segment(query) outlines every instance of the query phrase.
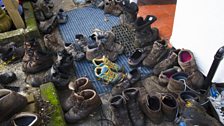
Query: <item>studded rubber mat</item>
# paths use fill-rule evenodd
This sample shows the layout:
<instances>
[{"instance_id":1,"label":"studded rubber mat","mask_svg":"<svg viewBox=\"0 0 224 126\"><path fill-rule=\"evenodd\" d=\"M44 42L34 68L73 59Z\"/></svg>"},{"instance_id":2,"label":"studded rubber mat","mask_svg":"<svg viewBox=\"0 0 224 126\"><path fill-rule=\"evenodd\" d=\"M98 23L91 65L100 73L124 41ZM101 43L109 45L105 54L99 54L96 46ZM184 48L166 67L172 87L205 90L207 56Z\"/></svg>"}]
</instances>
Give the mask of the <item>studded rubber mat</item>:
<instances>
[{"instance_id":1,"label":"studded rubber mat","mask_svg":"<svg viewBox=\"0 0 224 126\"><path fill-rule=\"evenodd\" d=\"M65 42L74 42L75 40L75 35L80 33L89 36L94 28L98 28L104 30L111 30L113 25L114 26L119 25L119 18L114 16L107 16L108 21L105 21L105 16L103 11L102 10L90 7L83 7L85 8L81 8L66 12L66 13L69 17L68 22L65 24L59 26L59 30L61 35ZM75 67L76 65L76 76L78 77L87 76L92 81L94 86L98 93L106 93L111 91L112 87L111 85L104 85L102 81L98 80L95 76L94 71L94 65L86 60L76 62ZM129 72L131 69L127 63L127 57L124 55L120 55L117 61L116 62L117 64L122 66L123 65L125 69L125 72ZM151 72L148 68L142 67L137 68L140 70L142 76L144 77L148 76Z\"/></svg>"},{"instance_id":2,"label":"studded rubber mat","mask_svg":"<svg viewBox=\"0 0 224 126\"><path fill-rule=\"evenodd\" d=\"M125 47L124 50L125 55L128 57L135 52L136 48L134 46L134 37L135 35L133 31L131 30L133 29L131 29L126 26L120 25L115 25L117 26L113 26L112 29L112 30L115 34L116 38L116 42L124 46Z\"/></svg>"}]
</instances>

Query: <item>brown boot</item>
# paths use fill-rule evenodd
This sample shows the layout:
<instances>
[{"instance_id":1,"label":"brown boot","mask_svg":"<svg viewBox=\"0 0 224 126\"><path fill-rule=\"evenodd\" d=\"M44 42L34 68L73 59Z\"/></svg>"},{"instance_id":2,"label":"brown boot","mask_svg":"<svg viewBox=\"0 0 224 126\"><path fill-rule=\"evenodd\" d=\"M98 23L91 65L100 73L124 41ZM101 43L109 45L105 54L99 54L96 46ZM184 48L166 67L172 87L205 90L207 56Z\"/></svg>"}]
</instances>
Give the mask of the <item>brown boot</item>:
<instances>
[{"instance_id":1,"label":"brown boot","mask_svg":"<svg viewBox=\"0 0 224 126\"><path fill-rule=\"evenodd\" d=\"M15 114L18 112L19 112L24 108L26 107L27 103L27 99L23 96L13 91L6 89L0 89L0 112L1 114L0 118L0 122L1 122L10 118Z\"/></svg>"},{"instance_id":2,"label":"brown boot","mask_svg":"<svg viewBox=\"0 0 224 126\"><path fill-rule=\"evenodd\" d=\"M1 60L8 63L11 63L21 60L24 55L24 48L20 47L16 47L13 43L13 45L8 45L4 47L1 48L0 57Z\"/></svg>"},{"instance_id":3,"label":"brown boot","mask_svg":"<svg viewBox=\"0 0 224 126\"><path fill-rule=\"evenodd\" d=\"M156 95L158 94L152 95L146 94L148 95L143 96L142 100L144 101L140 102L141 103L141 107L146 116L154 123L156 124L160 124L161 123L163 119L163 115L161 109L162 105L161 104L160 96Z\"/></svg>"},{"instance_id":4,"label":"brown boot","mask_svg":"<svg viewBox=\"0 0 224 126\"><path fill-rule=\"evenodd\" d=\"M89 89L93 89L94 91L94 88L90 80L86 77L82 77L77 79L76 78L75 82L70 82L68 86L69 89L75 92L81 92L82 90Z\"/></svg>"},{"instance_id":5,"label":"brown boot","mask_svg":"<svg viewBox=\"0 0 224 126\"><path fill-rule=\"evenodd\" d=\"M140 109L139 103L138 102L139 90L136 88L127 88L129 89L125 89L122 93L125 98L127 102L127 106L129 114L129 116L132 122L133 126L143 126L144 124L144 116Z\"/></svg>"},{"instance_id":6,"label":"brown boot","mask_svg":"<svg viewBox=\"0 0 224 126\"><path fill-rule=\"evenodd\" d=\"M116 126L132 126L131 121L129 118L128 113L127 107L126 106L126 102L122 95L115 95L117 96L113 96L109 101L113 114L115 123Z\"/></svg>"},{"instance_id":7,"label":"brown boot","mask_svg":"<svg viewBox=\"0 0 224 126\"><path fill-rule=\"evenodd\" d=\"M62 109L66 112L68 112L71 108L75 106L78 107L78 101L82 101L85 99L77 94L77 93L81 93L79 92L72 92L68 98L66 99L62 105Z\"/></svg>"},{"instance_id":8,"label":"brown boot","mask_svg":"<svg viewBox=\"0 0 224 126\"><path fill-rule=\"evenodd\" d=\"M40 121L38 116L35 114L26 112L22 112L14 116L12 121L14 125L15 126L21 126L23 125L26 126L24 125L29 126L38 126L40 125Z\"/></svg>"},{"instance_id":9,"label":"brown boot","mask_svg":"<svg viewBox=\"0 0 224 126\"><path fill-rule=\"evenodd\" d=\"M192 72L189 76L188 78L190 82L191 85L189 85L191 88L197 90L197 89L201 89L204 83L205 78L201 72L197 70L197 71Z\"/></svg>"},{"instance_id":10,"label":"brown boot","mask_svg":"<svg viewBox=\"0 0 224 126\"><path fill-rule=\"evenodd\" d=\"M121 94L123 90L128 88L131 87L131 83L126 79L124 80L113 87L111 92L113 96L116 95L121 95Z\"/></svg>"},{"instance_id":11,"label":"brown boot","mask_svg":"<svg viewBox=\"0 0 224 126\"><path fill-rule=\"evenodd\" d=\"M162 97L161 102L162 100L162 110L166 121L173 122L175 119L177 115L177 106L178 108L177 102L175 98L175 97L170 94L164 94Z\"/></svg>"},{"instance_id":12,"label":"brown boot","mask_svg":"<svg viewBox=\"0 0 224 126\"><path fill-rule=\"evenodd\" d=\"M77 106L73 106L66 114L65 112L65 120L69 123L74 123L79 121L87 117L88 117L88 115L95 111L96 111L96 109L100 107L102 103L102 102L98 94L93 90L89 89L85 89L78 94L81 99L80 98L77 102Z\"/></svg>"},{"instance_id":13,"label":"brown boot","mask_svg":"<svg viewBox=\"0 0 224 126\"><path fill-rule=\"evenodd\" d=\"M178 97L178 101L180 105L180 107L184 107L186 104L187 100L191 99L196 101L199 102L199 96L193 92L191 91L184 91L180 93L179 93Z\"/></svg>"},{"instance_id":14,"label":"brown boot","mask_svg":"<svg viewBox=\"0 0 224 126\"><path fill-rule=\"evenodd\" d=\"M166 87L172 75L173 75L178 72L181 72L181 68L180 68L176 66L174 66L174 67L161 72L159 76L159 85L163 87Z\"/></svg>"},{"instance_id":15,"label":"brown boot","mask_svg":"<svg viewBox=\"0 0 224 126\"><path fill-rule=\"evenodd\" d=\"M158 63L159 63L166 54L167 52L167 42L164 40L157 40L159 41L155 41L153 45L153 47L149 54L148 55L143 61L143 65L152 68Z\"/></svg>"},{"instance_id":16,"label":"brown boot","mask_svg":"<svg viewBox=\"0 0 224 126\"><path fill-rule=\"evenodd\" d=\"M37 43L36 41L31 41L29 42L25 42L24 44L25 50L25 54L23 58L23 63L22 67L24 72L27 73L33 74L47 69L51 67L53 63L53 61L52 57L40 51L40 48L38 48Z\"/></svg>"}]
</instances>

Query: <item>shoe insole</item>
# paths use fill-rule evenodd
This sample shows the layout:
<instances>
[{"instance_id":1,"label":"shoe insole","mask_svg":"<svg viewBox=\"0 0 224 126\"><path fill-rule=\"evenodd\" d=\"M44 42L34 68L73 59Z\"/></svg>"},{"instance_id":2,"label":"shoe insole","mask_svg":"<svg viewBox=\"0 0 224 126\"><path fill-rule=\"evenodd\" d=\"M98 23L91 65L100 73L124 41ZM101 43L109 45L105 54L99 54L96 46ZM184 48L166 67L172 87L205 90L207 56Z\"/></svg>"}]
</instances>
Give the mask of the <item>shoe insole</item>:
<instances>
[{"instance_id":1,"label":"shoe insole","mask_svg":"<svg viewBox=\"0 0 224 126\"><path fill-rule=\"evenodd\" d=\"M14 120L16 125L19 126L27 126L31 124L35 119L35 117L31 116L22 117L24 116L17 118Z\"/></svg>"},{"instance_id":2,"label":"shoe insole","mask_svg":"<svg viewBox=\"0 0 224 126\"><path fill-rule=\"evenodd\" d=\"M189 53L185 51L180 54L180 58L181 62L185 63L186 62L190 61L192 58L193 57L189 54L191 53Z\"/></svg>"}]
</instances>

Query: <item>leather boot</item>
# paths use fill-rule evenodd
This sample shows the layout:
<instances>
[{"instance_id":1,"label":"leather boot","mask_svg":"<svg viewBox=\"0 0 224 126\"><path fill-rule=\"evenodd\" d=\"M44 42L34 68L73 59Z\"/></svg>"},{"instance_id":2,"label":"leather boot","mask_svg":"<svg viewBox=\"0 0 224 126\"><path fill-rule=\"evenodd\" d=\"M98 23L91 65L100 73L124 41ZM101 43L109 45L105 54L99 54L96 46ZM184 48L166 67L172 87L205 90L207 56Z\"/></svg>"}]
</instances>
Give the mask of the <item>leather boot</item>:
<instances>
[{"instance_id":1,"label":"leather boot","mask_svg":"<svg viewBox=\"0 0 224 126\"><path fill-rule=\"evenodd\" d=\"M163 115L161 109L162 108L160 96L156 95L158 94L151 95L147 94L148 95L143 96L141 103L140 101L141 108L142 110L145 114L152 122L156 124L160 124L161 123L163 119Z\"/></svg>"},{"instance_id":2,"label":"leather boot","mask_svg":"<svg viewBox=\"0 0 224 126\"><path fill-rule=\"evenodd\" d=\"M50 19L53 15L53 13L47 5L43 3L40 4L42 5L40 5L44 15L46 19Z\"/></svg>"},{"instance_id":3,"label":"leather boot","mask_svg":"<svg viewBox=\"0 0 224 126\"><path fill-rule=\"evenodd\" d=\"M2 50L0 54L0 59L1 57L2 61L9 63L7 64L13 63L19 60L21 60L24 55L24 49L21 47L16 47L15 44L11 44L9 45L8 45L4 47L2 47Z\"/></svg>"},{"instance_id":4,"label":"leather boot","mask_svg":"<svg viewBox=\"0 0 224 126\"><path fill-rule=\"evenodd\" d=\"M4 85L8 84L16 80L17 78L15 73L13 72L6 72L4 73L0 73L0 83Z\"/></svg>"},{"instance_id":5,"label":"leather boot","mask_svg":"<svg viewBox=\"0 0 224 126\"><path fill-rule=\"evenodd\" d=\"M39 126L40 124L39 118L36 114L25 112L21 112L23 113L20 113L14 116L12 120L14 126Z\"/></svg>"},{"instance_id":6,"label":"leather boot","mask_svg":"<svg viewBox=\"0 0 224 126\"><path fill-rule=\"evenodd\" d=\"M58 24L57 20L57 16L53 15L55 16L53 16L49 19L44 21L40 21L39 25L39 29L42 33L46 34L50 34L56 27Z\"/></svg>"},{"instance_id":7,"label":"leather boot","mask_svg":"<svg viewBox=\"0 0 224 126\"><path fill-rule=\"evenodd\" d=\"M85 89L79 93L77 97L81 97L80 98L77 102L77 106L73 106L66 114L65 112L65 120L69 123L75 123L87 117L88 117L88 115L95 111L96 111L96 109L100 107L102 103L102 102L98 94L93 90L89 89Z\"/></svg>"},{"instance_id":8,"label":"leather boot","mask_svg":"<svg viewBox=\"0 0 224 126\"><path fill-rule=\"evenodd\" d=\"M19 112L24 108L26 107L27 103L27 99L23 96L13 91L6 89L0 89L0 112L1 114L0 118L0 122L1 122L10 118L15 114L18 112Z\"/></svg>"},{"instance_id":9,"label":"leather boot","mask_svg":"<svg viewBox=\"0 0 224 126\"><path fill-rule=\"evenodd\" d=\"M133 2L130 3L125 1L125 4L121 7L123 8L123 12L120 16L120 21L122 25L126 25L131 28L133 27L134 23L137 18L137 14L139 9L138 8L137 4Z\"/></svg>"},{"instance_id":10,"label":"leather boot","mask_svg":"<svg viewBox=\"0 0 224 126\"><path fill-rule=\"evenodd\" d=\"M154 41L158 40L159 38L159 32L157 28L151 28L151 24L157 20L157 18L156 17L152 15L148 15L145 19L145 21L142 17L138 17L138 18L135 22L135 33L136 33L134 42L134 46L137 48L141 48L146 46L150 46L153 45Z\"/></svg>"},{"instance_id":11,"label":"leather boot","mask_svg":"<svg viewBox=\"0 0 224 126\"><path fill-rule=\"evenodd\" d=\"M55 53L63 50L64 48L63 42L59 40L56 34L54 33L50 34L48 34L44 35L44 44L47 49L48 50Z\"/></svg>"},{"instance_id":12,"label":"leather boot","mask_svg":"<svg viewBox=\"0 0 224 126\"><path fill-rule=\"evenodd\" d=\"M42 52L39 45L36 40L32 40L28 42L24 42L25 54L23 58L23 63L22 68L25 73L29 73L32 74L37 73L41 71L45 70L51 67L53 63L53 61L52 57L47 54Z\"/></svg>"},{"instance_id":13,"label":"leather boot","mask_svg":"<svg viewBox=\"0 0 224 126\"><path fill-rule=\"evenodd\" d=\"M156 64L154 68L153 67L153 72L155 75L159 75L161 72L162 71L166 70L172 67L173 66L177 65L178 64L177 61L178 54L179 50L174 50L176 51L171 51L167 58L161 61L160 63Z\"/></svg>"},{"instance_id":14,"label":"leather boot","mask_svg":"<svg viewBox=\"0 0 224 126\"><path fill-rule=\"evenodd\" d=\"M169 79L170 81L171 76L178 72L181 72L181 68L177 67L179 66L174 66L174 67L161 72L159 76L159 85L163 87L166 87L168 85Z\"/></svg>"},{"instance_id":15,"label":"leather boot","mask_svg":"<svg viewBox=\"0 0 224 126\"><path fill-rule=\"evenodd\" d=\"M6 15L5 11L3 11L0 7L0 23L1 21L0 28L0 33L2 33L10 30L12 25L12 21L10 17L7 15Z\"/></svg>"},{"instance_id":16,"label":"leather boot","mask_svg":"<svg viewBox=\"0 0 224 126\"><path fill-rule=\"evenodd\" d=\"M93 47L87 46L86 57L87 60L90 61L91 61L95 58L100 58L104 55L103 50L100 50L102 49L98 46L99 47Z\"/></svg>"},{"instance_id":17,"label":"leather boot","mask_svg":"<svg viewBox=\"0 0 224 126\"><path fill-rule=\"evenodd\" d=\"M129 89L125 89L122 93L125 99L126 99L127 105L129 116L132 122L133 126L143 126L144 124L144 116L141 110L140 109L139 103L138 102L139 90L136 88L127 88Z\"/></svg>"},{"instance_id":18,"label":"leather boot","mask_svg":"<svg viewBox=\"0 0 224 126\"><path fill-rule=\"evenodd\" d=\"M157 40L159 41L155 41L153 45L152 49L145 59L143 61L143 65L152 68L163 59L167 52L168 52L167 47L167 42L164 40Z\"/></svg>"},{"instance_id":19,"label":"leather boot","mask_svg":"<svg viewBox=\"0 0 224 126\"><path fill-rule=\"evenodd\" d=\"M111 14L115 16L119 16L122 12L122 9L120 5L116 3L116 0L107 0L103 1L103 5L101 2L100 4L102 5L98 5L98 7L103 6L104 6L104 13L107 14Z\"/></svg>"},{"instance_id":20,"label":"leather boot","mask_svg":"<svg viewBox=\"0 0 224 126\"><path fill-rule=\"evenodd\" d=\"M135 69L131 70L131 71L127 73L127 78L131 84L133 84L140 80L141 78L141 74L139 70L138 69Z\"/></svg>"},{"instance_id":21,"label":"leather boot","mask_svg":"<svg viewBox=\"0 0 224 126\"><path fill-rule=\"evenodd\" d=\"M129 118L128 113L127 107L126 106L126 102L122 95L115 95L117 96L113 96L109 101L112 111L114 118L114 122L116 126L132 126L131 121Z\"/></svg>"},{"instance_id":22,"label":"leather boot","mask_svg":"<svg viewBox=\"0 0 224 126\"><path fill-rule=\"evenodd\" d=\"M176 100L175 97L170 94L164 94L162 97L161 102L162 100L162 111L164 115L165 118L163 118L167 121L172 122L176 119L177 113L178 112L177 109L178 105Z\"/></svg>"},{"instance_id":23,"label":"leather boot","mask_svg":"<svg viewBox=\"0 0 224 126\"><path fill-rule=\"evenodd\" d=\"M93 89L94 91L94 88L91 81L86 77L82 77L77 79L76 78L75 82L70 82L68 86L69 89L75 92L81 92L82 90L89 89Z\"/></svg>"},{"instance_id":24,"label":"leather boot","mask_svg":"<svg viewBox=\"0 0 224 126\"><path fill-rule=\"evenodd\" d=\"M127 88L131 87L131 83L126 79L124 80L113 87L111 92L113 96L117 95L121 95L123 90Z\"/></svg>"}]
</instances>

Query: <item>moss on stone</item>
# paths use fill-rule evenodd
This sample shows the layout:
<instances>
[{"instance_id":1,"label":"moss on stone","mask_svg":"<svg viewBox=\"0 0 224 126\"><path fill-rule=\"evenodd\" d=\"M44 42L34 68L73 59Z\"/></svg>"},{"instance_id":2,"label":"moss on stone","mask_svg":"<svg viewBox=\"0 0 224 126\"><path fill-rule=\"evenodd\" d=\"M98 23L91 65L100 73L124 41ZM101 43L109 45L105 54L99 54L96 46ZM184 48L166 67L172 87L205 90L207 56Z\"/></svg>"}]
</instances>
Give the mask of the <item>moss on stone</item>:
<instances>
[{"instance_id":1,"label":"moss on stone","mask_svg":"<svg viewBox=\"0 0 224 126\"><path fill-rule=\"evenodd\" d=\"M59 99L57 93L57 92L53 84L53 83L49 82L51 83L47 83L40 86L41 98L42 96L43 100L49 101L54 107L54 111L51 117L51 119L48 125L51 126L66 126L66 125L63 114Z\"/></svg>"}]
</instances>

